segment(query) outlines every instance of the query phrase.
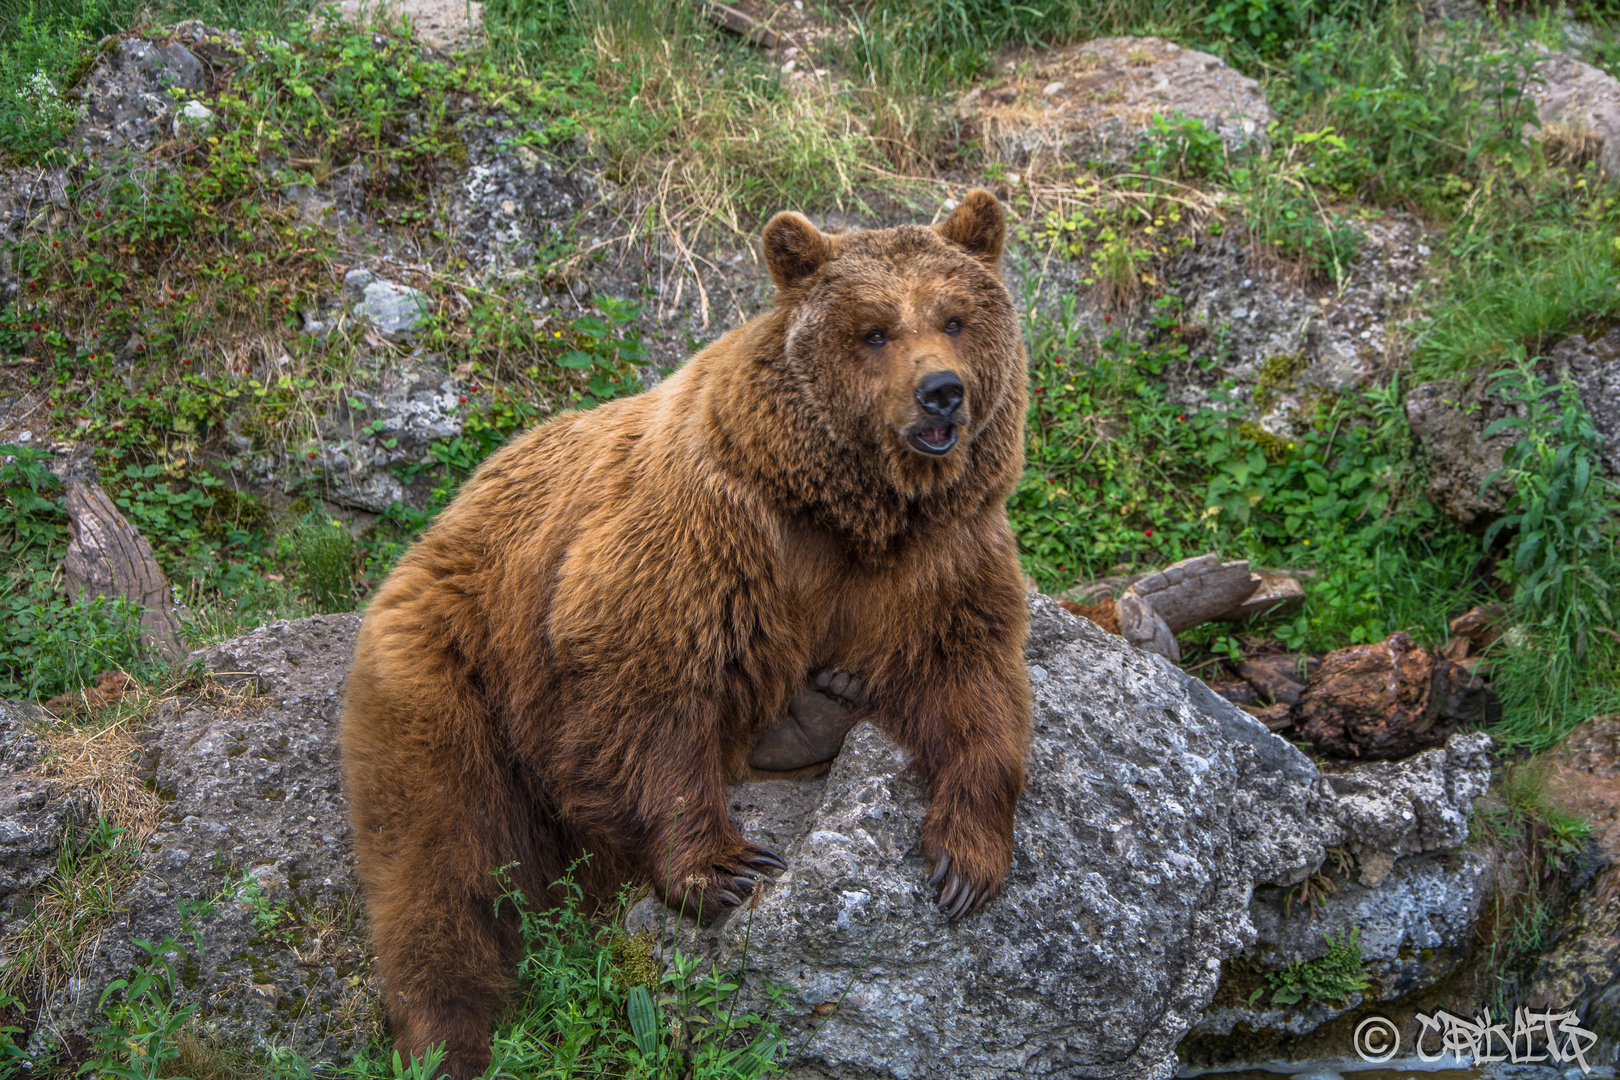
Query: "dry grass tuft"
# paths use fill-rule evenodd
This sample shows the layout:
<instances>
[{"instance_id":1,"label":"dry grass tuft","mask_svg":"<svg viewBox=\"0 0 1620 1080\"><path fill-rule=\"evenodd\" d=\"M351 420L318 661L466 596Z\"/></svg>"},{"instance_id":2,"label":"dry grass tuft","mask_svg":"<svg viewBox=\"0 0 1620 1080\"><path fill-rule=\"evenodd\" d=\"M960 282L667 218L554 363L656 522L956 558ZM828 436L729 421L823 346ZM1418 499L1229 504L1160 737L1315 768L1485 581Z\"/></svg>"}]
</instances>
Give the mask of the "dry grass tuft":
<instances>
[{"instance_id":1,"label":"dry grass tuft","mask_svg":"<svg viewBox=\"0 0 1620 1080\"><path fill-rule=\"evenodd\" d=\"M1540 140L1542 148L1549 162L1555 165L1582 168L1587 164L1598 160L1604 146L1603 138L1582 127L1562 124L1550 124L1542 130Z\"/></svg>"}]
</instances>

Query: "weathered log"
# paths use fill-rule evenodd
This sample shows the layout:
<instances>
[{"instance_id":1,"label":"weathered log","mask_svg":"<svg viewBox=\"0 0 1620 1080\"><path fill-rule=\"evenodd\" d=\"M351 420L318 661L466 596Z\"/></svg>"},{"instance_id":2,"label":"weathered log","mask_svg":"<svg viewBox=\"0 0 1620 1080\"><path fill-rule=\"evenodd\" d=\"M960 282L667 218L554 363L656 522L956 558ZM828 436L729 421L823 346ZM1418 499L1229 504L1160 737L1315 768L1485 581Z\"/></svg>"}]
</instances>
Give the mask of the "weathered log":
<instances>
[{"instance_id":1,"label":"weathered log","mask_svg":"<svg viewBox=\"0 0 1620 1080\"><path fill-rule=\"evenodd\" d=\"M1471 719L1485 715L1487 707L1482 684L1457 665L1436 659L1413 643L1406 633L1397 633L1382 642L1329 652L1311 681L1296 712L1299 730L1322 752L1345 758L1396 759L1444 742L1464 717Z\"/></svg>"},{"instance_id":2,"label":"weathered log","mask_svg":"<svg viewBox=\"0 0 1620 1080\"><path fill-rule=\"evenodd\" d=\"M72 538L62 564L68 599L77 602L100 596L110 599L126 598L142 607L140 641L144 649L172 662L185 658L187 651L179 639L179 622L174 612L170 587L146 540L131 526L99 485L76 480L69 482L65 501Z\"/></svg>"},{"instance_id":3,"label":"weathered log","mask_svg":"<svg viewBox=\"0 0 1620 1080\"><path fill-rule=\"evenodd\" d=\"M1238 665L1238 672L1255 690L1261 697L1270 702L1278 702L1293 706L1301 703L1311 671L1317 663L1308 659L1301 674L1299 658L1293 655L1269 655L1249 658Z\"/></svg>"},{"instance_id":4,"label":"weathered log","mask_svg":"<svg viewBox=\"0 0 1620 1080\"><path fill-rule=\"evenodd\" d=\"M1217 617L1222 621L1241 622L1260 617L1276 615L1286 616L1296 613L1304 606L1304 591L1299 581L1288 575L1258 575L1257 587L1249 596L1231 609Z\"/></svg>"},{"instance_id":5,"label":"weathered log","mask_svg":"<svg viewBox=\"0 0 1620 1080\"><path fill-rule=\"evenodd\" d=\"M1245 601L1260 584L1259 576L1251 574L1247 561L1224 563L1215 554L1207 554L1175 563L1132 584L1126 591L1140 596L1148 602L1172 633L1178 633L1218 617Z\"/></svg>"},{"instance_id":6,"label":"weathered log","mask_svg":"<svg viewBox=\"0 0 1620 1080\"><path fill-rule=\"evenodd\" d=\"M741 37L750 43L765 49L775 49L780 41L780 34L761 24L751 16L728 5L712 1L706 8L709 19L717 25Z\"/></svg>"},{"instance_id":7,"label":"weathered log","mask_svg":"<svg viewBox=\"0 0 1620 1080\"><path fill-rule=\"evenodd\" d=\"M1257 589L1259 577L1250 573L1247 561L1224 563L1212 553L1182 561L1143 577L1129 586L1115 604L1121 635L1138 647L1178 662L1181 655L1174 634L1216 618L1248 598Z\"/></svg>"},{"instance_id":8,"label":"weathered log","mask_svg":"<svg viewBox=\"0 0 1620 1080\"><path fill-rule=\"evenodd\" d=\"M1115 610L1121 636L1144 651L1158 654L1178 664L1180 660L1179 647L1173 633L1148 599L1129 589L1116 600Z\"/></svg>"}]
</instances>

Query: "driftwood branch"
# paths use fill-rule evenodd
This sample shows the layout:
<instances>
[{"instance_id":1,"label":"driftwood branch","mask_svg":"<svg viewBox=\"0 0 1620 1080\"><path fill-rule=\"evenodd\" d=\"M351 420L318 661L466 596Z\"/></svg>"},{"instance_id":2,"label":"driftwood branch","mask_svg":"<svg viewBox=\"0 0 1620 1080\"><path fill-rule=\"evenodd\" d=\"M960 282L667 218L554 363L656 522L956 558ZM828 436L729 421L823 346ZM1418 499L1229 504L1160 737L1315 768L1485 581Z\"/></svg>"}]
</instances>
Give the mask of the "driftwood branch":
<instances>
[{"instance_id":1,"label":"driftwood branch","mask_svg":"<svg viewBox=\"0 0 1620 1080\"><path fill-rule=\"evenodd\" d=\"M1161 571L1149 574L1130 585L1115 603L1121 635L1139 647L1179 663L1180 653L1174 634L1220 617L1245 602L1260 586L1260 576L1251 574L1247 561L1222 563L1217 555L1209 554L1175 563Z\"/></svg>"},{"instance_id":2,"label":"driftwood branch","mask_svg":"<svg viewBox=\"0 0 1620 1080\"><path fill-rule=\"evenodd\" d=\"M173 662L184 658L188 654L179 637L179 622L173 611L170 587L146 540L131 526L99 485L75 480L69 483L65 501L72 538L62 563L68 599L77 602L95 597L126 598L142 607L140 640L144 649Z\"/></svg>"}]
</instances>

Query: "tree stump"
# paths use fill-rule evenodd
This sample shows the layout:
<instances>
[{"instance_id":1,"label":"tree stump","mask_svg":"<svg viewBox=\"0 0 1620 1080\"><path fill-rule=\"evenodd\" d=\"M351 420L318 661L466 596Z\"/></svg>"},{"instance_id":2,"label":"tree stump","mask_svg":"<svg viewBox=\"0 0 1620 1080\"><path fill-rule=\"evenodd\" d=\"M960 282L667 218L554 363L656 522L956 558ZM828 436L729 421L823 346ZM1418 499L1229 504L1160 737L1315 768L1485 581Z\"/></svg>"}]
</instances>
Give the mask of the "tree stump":
<instances>
[{"instance_id":1,"label":"tree stump","mask_svg":"<svg viewBox=\"0 0 1620 1080\"><path fill-rule=\"evenodd\" d=\"M174 612L170 587L147 542L120 513L114 503L98 485L75 480L69 483L65 501L72 538L62 564L67 596L75 603L99 596L111 599L125 598L142 607L140 640L144 649L173 663L188 655L179 637L179 622Z\"/></svg>"}]
</instances>

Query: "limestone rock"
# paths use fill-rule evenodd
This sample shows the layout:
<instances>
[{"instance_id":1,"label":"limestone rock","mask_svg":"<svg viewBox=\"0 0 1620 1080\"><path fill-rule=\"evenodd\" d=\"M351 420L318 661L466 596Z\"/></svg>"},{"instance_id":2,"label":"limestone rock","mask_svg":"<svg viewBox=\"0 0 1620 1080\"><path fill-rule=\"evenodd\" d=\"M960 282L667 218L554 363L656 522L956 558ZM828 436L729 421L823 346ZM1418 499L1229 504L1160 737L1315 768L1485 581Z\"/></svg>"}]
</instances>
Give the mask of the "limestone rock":
<instances>
[{"instance_id":1,"label":"limestone rock","mask_svg":"<svg viewBox=\"0 0 1620 1080\"><path fill-rule=\"evenodd\" d=\"M1620 481L1620 328L1596 341L1588 342L1583 336L1575 335L1554 346L1550 356L1561 372L1574 381L1582 403L1592 420L1594 427L1604 440L1601 457L1611 480Z\"/></svg>"},{"instance_id":2,"label":"limestone rock","mask_svg":"<svg viewBox=\"0 0 1620 1080\"><path fill-rule=\"evenodd\" d=\"M739 910L709 929L681 928L689 944L744 966L749 993L766 981L787 986L791 1028L818 1020L813 1010L850 990L835 1018L811 1041L802 1061L834 1075L873 1077L1169 1077L1175 1070L1174 1046L1213 994L1221 962L1253 940L1247 905L1256 882L1294 883L1313 871L1339 834L1321 778L1307 759L1197 681L1037 596L1031 598L1030 670L1035 697L1035 732L1011 872L1001 896L976 918L949 924L933 905L916 839L927 801L896 746L869 724L855 728L826 780L735 787L733 813L744 832L783 851L792 869L762 895L755 911ZM675 921L649 902L631 911L630 925L656 928Z\"/></svg>"},{"instance_id":3,"label":"limestone rock","mask_svg":"<svg viewBox=\"0 0 1620 1080\"><path fill-rule=\"evenodd\" d=\"M1479 437L1487 425L1509 414L1509 407L1487 392L1483 380L1476 379L1462 387L1444 380L1420 385L1408 393L1405 405L1409 426L1422 448L1429 467L1428 497L1459 524L1483 523L1501 513L1510 492L1500 480L1481 491L1487 477L1502 466L1504 450L1518 440L1519 433L1504 429L1485 441Z\"/></svg>"},{"instance_id":4,"label":"limestone rock","mask_svg":"<svg viewBox=\"0 0 1620 1080\"><path fill-rule=\"evenodd\" d=\"M43 1003L40 1030L67 1035L95 1027L100 989L141 960L136 938L158 943L171 936L185 942L179 906L183 900L206 903L192 921L203 937L195 979L187 978L183 1001L199 1002L202 1031L252 1046L289 1045L314 1061L326 1061L357 1051L372 1030L375 1004L357 907L348 828L335 735L342 687L359 622L357 614L276 623L195 655L223 687L210 698L178 701L155 717L145 735L148 780L164 801L163 820L141 856L141 872L82 965L83 973Z\"/></svg>"},{"instance_id":5,"label":"limestone rock","mask_svg":"<svg viewBox=\"0 0 1620 1080\"><path fill-rule=\"evenodd\" d=\"M1334 885L1313 890L1259 889L1250 907L1258 941L1244 955L1250 969L1262 974L1323 956L1329 947L1325 934L1340 939L1349 930L1358 930L1364 975L1374 984L1367 993L1385 1002L1438 985L1469 957L1480 913L1494 892L1494 861L1486 854L1466 849L1472 805L1490 784L1492 740L1482 732L1452 736L1446 745L1398 763L1370 763L1325 775L1335 795L1332 813L1342 831L1341 847L1352 857L1347 864L1330 858L1324 868ZM1282 1006L1263 993L1256 1001L1224 994L1202 1016L1186 1049L1196 1062L1229 1060L1232 1050L1264 1046L1265 1038L1307 1034L1362 1003L1360 992L1334 1003L1308 999ZM1236 1043L1224 1042L1238 1031L1245 1033Z\"/></svg>"},{"instance_id":6,"label":"limestone rock","mask_svg":"<svg viewBox=\"0 0 1620 1080\"><path fill-rule=\"evenodd\" d=\"M1316 904L1304 900L1290 904L1285 890L1270 890L1257 897L1250 910L1257 929L1257 945L1252 951L1266 971L1279 970L1291 963L1316 959L1328 952L1327 934L1337 939L1356 929L1363 960L1362 970L1378 1000L1388 1000L1436 986L1468 957L1479 915L1492 894L1491 859L1474 851L1429 854L1397 861L1375 887L1347 880ZM1241 1023L1250 1032L1303 1035L1358 1006L1364 996L1354 991L1342 1001L1324 1002L1309 998L1292 1005L1277 1005L1264 993L1256 1002L1212 1006L1194 1028L1196 1037L1229 1036Z\"/></svg>"},{"instance_id":7,"label":"limestone rock","mask_svg":"<svg viewBox=\"0 0 1620 1080\"><path fill-rule=\"evenodd\" d=\"M1493 744L1489 734L1478 732L1451 736L1444 747L1434 748L1400 762L1376 762L1326 776L1337 798L1335 815L1344 832L1344 846L1359 858L1381 852L1395 857L1459 849L1468 837L1469 815L1473 802L1487 790L1493 770L1488 756ZM1378 885L1363 870L1362 879L1369 885Z\"/></svg>"},{"instance_id":8,"label":"limestone rock","mask_svg":"<svg viewBox=\"0 0 1620 1080\"><path fill-rule=\"evenodd\" d=\"M1129 162L1154 113L1176 113L1205 122L1235 152L1255 151L1267 145L1267 127L1275 118L1258 83L1227 66L1220 58L1153 37L1115 37L1098 39L1044 53L1031 74L1006 73L1006 77L973 90L961 104L977 118L1004 161L1022 166L1034 159Z\"/></svg>"},{"instance_id":9,"label":"limestone rock","mask_svg":"<svg viewBox=\"0 0 1620 1080\"><path fill-rule=\"evenodd\" d=\"M1541 127L1540 136L1545 144L1556 140L1581 146L1576 156L1594 158L1609 179L1620 178L1620 107L1620 80L1598 68L1560 53L1552 53L1534 65L1537 78L1526 85L1526 93L1534 101Z\"/></svg>"},{"instance_id":10,"label":"limestone rock","mask_svg":"<svg viewBox=\"0 0 1620 1080\"><path fill-rule=\"evenodd\" d=\"M381 336L389 340L398 340L412 336L421 325L427 314L429 303L425 294L414 288L387 281L377 280L365 285L362 301L354 306L354 315L371 321Z\"/></svg>"}]
</instances>

